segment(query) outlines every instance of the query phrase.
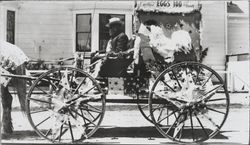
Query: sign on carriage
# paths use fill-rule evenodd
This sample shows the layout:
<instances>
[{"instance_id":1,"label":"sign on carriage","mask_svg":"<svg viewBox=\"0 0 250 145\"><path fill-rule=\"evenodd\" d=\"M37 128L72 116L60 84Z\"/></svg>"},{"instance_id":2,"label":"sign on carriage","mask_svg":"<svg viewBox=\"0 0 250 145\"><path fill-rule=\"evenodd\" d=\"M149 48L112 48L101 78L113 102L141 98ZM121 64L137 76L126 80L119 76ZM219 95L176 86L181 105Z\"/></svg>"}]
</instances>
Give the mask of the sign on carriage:
<instances>
[{"instance_id":1,"label":"sign on carriage","mask_svg":"<svg viewBox=\"0 0 250 145\"><path fill-rule=\"evenodd\" d=\"M139 11L152 12L156 12L173 13L189 13L198 10L200 10L201 6L199 2L200 1L176 1L162 0L159 0L155 1L141 1L137 2L136 10Z\"/></svg>"}]
</instances>

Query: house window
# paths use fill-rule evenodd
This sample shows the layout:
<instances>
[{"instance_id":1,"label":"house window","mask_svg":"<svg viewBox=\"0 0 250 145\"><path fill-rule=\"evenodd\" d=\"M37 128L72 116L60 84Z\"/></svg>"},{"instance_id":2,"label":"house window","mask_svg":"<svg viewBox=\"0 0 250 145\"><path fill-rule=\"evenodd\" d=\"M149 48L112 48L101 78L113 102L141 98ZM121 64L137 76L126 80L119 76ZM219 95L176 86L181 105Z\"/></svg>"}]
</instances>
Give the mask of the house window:
<instances>
[{"instance_id":1,"label":"house window","mask_svg":"<svg viewBox=\"0 0 250 145\"><path fill-rule=\"evenodd\" d=\"M119 14L100 14L99 17L99 51L105 51L107 44L108 40L110 39L108 27L107 29L106 24L108 24L110 18L116 17L120 18L120 19L124 24L122 28L122 31L125 32L125 15Z\"/></svg>"},{"instance_id":2,"label":"house window","mask_svg":"<svg viewBox=\"0 0 250 145\"><path fill-rule=\"evenodd\" d=\"M7 42L14 44L15 42L15 11L12 11L8 10L7 13L7 28L6 26L7 30L7 34L6 38Z\"/></svg>"},{"instance_id":3,"label":"house window","mask_svg":"<svg viewBox=\"0 0 250 145\"><path fill-rule=\"evenodd\" d=\"M76 51L79 52L90 52L91 50L91 14L77 14L76 17Z\"/></svg>"}]
</instances>

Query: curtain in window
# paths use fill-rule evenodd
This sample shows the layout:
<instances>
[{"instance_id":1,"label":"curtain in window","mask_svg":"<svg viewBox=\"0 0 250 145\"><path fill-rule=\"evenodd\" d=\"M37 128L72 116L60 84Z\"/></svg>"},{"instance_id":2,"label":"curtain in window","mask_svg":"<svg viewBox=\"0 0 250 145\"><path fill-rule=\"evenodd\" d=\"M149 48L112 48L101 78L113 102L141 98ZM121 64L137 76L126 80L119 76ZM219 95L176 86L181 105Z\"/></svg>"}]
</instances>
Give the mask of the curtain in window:
<instances>
[{"instance_id":1,"label":"curtain in window","mask_svg":"<svg viewBox=\"0 0 250 145\"><path fill-rule=\"evenodd\" d=\"M79 52L90 52L91 50L91 14L77 14L76 17L76 51Z\"/></svg>"}]
</instances>

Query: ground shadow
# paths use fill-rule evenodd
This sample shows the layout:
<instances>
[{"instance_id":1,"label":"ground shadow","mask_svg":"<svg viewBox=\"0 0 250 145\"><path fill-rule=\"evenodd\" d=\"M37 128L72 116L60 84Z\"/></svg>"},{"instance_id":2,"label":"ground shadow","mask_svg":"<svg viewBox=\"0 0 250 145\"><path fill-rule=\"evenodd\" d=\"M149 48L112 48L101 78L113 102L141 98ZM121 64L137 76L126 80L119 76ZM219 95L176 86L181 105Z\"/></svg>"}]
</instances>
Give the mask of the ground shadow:
<instances>
[{"instance_id":1,"label":"ground shadow","mask_svg":"<svg viewBox=\"0 0 250 145\"><path fill-rule=\"evenodd\" d=\"M121 127L99 128L95 134L94 133L93 137L132 137L145 138L150 137L159 138L163 138L163 137L158 131L155 127L151 126L147 126L145 127ZM186 129L183 133L184 136L182 137L187 138L191 138L191 129ZM229 139L227 138L229 137L222 135L220 131L216 136L213 137L213 139ZM204 134L203 130L201 129L195 129L194 132L198 134ZM206 130L208 133L212 131L213 130ZM170 132L171 134L171 131Z\"/></svg>"},{"instance_id":2,"label":"ground shadow","mask_svg":"<svg viewBox=\"0 0 250 145\"><path fill-rule=\"evenodd\" d=\"M97 137L95 138L101 137L99 138L108 137L128 137L147 138L151 138L149 137L156 138L164 138L158 131L155 127L151 126L147 126L145 127L103 127L99 128L95 134L91 137ZM13 134L2 134L2 138L3 140L16 139L33 138L36 138L40 136L34 131L14 131ZM183 138L191 138L191 129L186 129L183 133ZM213 139L228 139L228 137L223 135L222 132L220 132L215 136L214 135ZM193 131L196 132L194 133L200 134L204 133L202 129L199 130L197 129ZM206 130L207 132L211 132L211 130Z\"/></svg>"}]
</instances>

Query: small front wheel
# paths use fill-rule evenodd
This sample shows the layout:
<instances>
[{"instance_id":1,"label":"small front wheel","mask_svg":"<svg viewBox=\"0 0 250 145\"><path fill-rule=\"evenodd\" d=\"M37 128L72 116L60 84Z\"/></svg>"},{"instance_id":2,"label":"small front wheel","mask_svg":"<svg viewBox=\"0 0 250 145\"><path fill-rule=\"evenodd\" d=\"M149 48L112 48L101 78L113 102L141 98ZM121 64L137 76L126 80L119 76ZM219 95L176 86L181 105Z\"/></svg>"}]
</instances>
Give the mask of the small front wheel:
<instances>
[{"instance_id":1,"label":"small front wheel","mask_svg":"<svg viewBox=\"0 0 250 145\"><path fill-rule=\"evenodd\" d=\"M99 126L104 116L105 108L105 95L97 82L89 75L85 72L79 69L67 67L61 67L49 71L41 75L32 85L27 96L26 103L26 111L28 119L31 125L38 134L42 137L52 142L67 143L73 143L78 142L86 138L88 138L95 133Z\"/></svg>"},{"instance_id":2,"label":"small front wheel","mask_svg":"<svg viewBox=\"0 0 250 145\"><path fill-rule=\"evenodd\" d=\"M229 107L229 95L225 84L219 74L212 69L202 64L193 62L183 62L171 66L161 73L157 78L150 92L149 99L149 108L152 120L158 130L164 137L168 137L174 141L184 143L201 142L213 137L217 134L223 125L228 115ZM161 106L157 107L153 105L156 100L161 100Z\"/></svg>"}]
</instances>

